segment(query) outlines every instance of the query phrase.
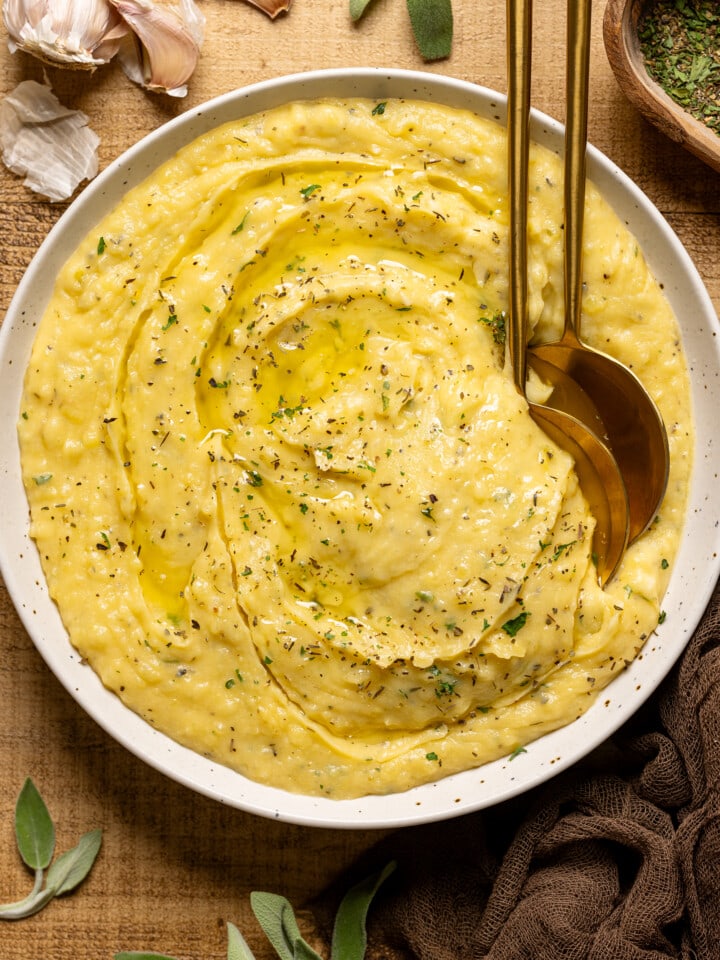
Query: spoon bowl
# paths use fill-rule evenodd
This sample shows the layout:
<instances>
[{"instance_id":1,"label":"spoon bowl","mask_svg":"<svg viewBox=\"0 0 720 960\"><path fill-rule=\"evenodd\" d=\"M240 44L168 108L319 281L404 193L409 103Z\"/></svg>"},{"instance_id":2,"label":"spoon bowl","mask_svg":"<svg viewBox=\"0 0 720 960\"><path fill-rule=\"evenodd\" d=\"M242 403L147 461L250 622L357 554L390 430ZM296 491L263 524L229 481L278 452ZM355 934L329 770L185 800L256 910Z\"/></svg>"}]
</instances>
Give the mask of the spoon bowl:
<instances>
[{"instance_id":1,"label":"spoon bowl","mask_svg":"<svg viewBox=\"0 0 720 960\"><path fill-rule=\"evenodd\" d=\"M628 543L637 539L654 519L666 489L669 470L669 451L665 426L656 405L634 373L614 358L583 343L579 335L582 289L582 247L585 197L591 0L577 0L568 7L567 32L567 110L564 191L565 217L564 244L564 329L558 342L531 346L531 363L539 361L547 364L546 379L557 386L547 401L549 405L576 416L605 440L616 460L626 488L629 506ZM602 425L577 402L577 395L570 395L562 389L561 377L552 371L560 371L578 384L599 415Z\"/></svg>"},{"instance_id":2,"label":"spoon bowl","mask_svg":"<svg viewBox=\"0 0 720 960\"><path fill-rule=\"evenodd\" d=\"M624 554L628 542L629 510L626 488L613 454L593 429L575 415L575 410L596 426L598 414L593 408L593 403L565 372L540 359L544 372L537 368L538 373L557 388L553 390L575 408L572 412L528 401L530 415L551 439L573 456L580 485L596 522L593 544L599 582L603 585L613 576ZM508 325L509 358L516 388L526 399L528 310L527 229L529 132L531 53L531 0L507 0L508 116L508 178L512 229L510 233L510 269Z\"/></svg>"},{"instance_id":3,"label":"spoon bowl","mask_svg":"<svg viewBox=\"0 0 720 960\"><path fill-rule=\"evenodd\" d=\"M642 384L629 369L610 356L586 346L569 332L558 342L531 348L531 365L542 362L546 379L556 387L546 403L566 413L575 414L587 426L593 426L586 409L581 409L576 395L569 396L562 388L566 377L581 385L585 402L592 402L601 419L601 434L615 458L626 488L629 506L628 542L632 542L645 531L656 515L667 485L669 466L669 454L667 436L661 416Z\"/></svg>"},{"instance_id":4,"label":"spoon bowl","mask_svg":"<svg viewBox=\"0 0 720 960\"><path fill-rule=\"evenodd\" d=\"M627 494L615 458L608 448L581 421L565 412L540 404L529 403L531 417L553 441L573 457L580 486L596 521L593 537L593 553L595 558L599 582L604 586L615 573L627 546L628 530L628 503Z\"/></svg>"},{"instance_id":5,"label":"spoon bowl","mask_svg":"<svg viewBox=\"0 0 720 960\"><path fill-rule=\"evenodd\" d=\"M574 377L572 373L552 359L547 359L531 348L527 346L527 363L529 370L533 371L550 391L542 402L543 406L567 413L576 418L607 444L608 440L605 425L593 400ZM560 360L564 359L561 355Z\"/></svg>"}]
</instances>

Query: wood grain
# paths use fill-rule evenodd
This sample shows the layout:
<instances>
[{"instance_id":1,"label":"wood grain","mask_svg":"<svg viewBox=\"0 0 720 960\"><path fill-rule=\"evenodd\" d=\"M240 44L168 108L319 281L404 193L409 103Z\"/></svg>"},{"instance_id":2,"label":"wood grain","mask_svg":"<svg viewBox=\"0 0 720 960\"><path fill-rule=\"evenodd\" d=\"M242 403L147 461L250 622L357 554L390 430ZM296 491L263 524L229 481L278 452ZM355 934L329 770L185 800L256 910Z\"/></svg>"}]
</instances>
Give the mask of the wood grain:
<instances>
[{"instance_id":1,"label":"wood grain","mask_svg":"<svg viewBox=\"0 0 720 960\"><path fill-rule=\"evenodd\" d=\"M105 840L99 860L82 889L26 922L0 925L0 957L5 960L108 960L120 949L156 950L181 958L222 958L226 951L225 921L231 920L242 928L259 960L274 956L251 914L247 893L254 889L273 889L299 904L333 880L355 858L379 839L379 831L344 831L303 828L246 815L199 796L150 769L111 740L74 702L44 665L23 628L5 588L0 583L0 902L16 899L32 886L15 850L12 821L15 799L26 775L34 778L58 823L58 848L69 847L83 831L101 826ZM504 42L505 0L454 0L456 35L450 60L425 66L416 52L403 0L377 0L361 23L351 24L345 0L295 0L289 14L272 22L243 0L198 0L207 20L203 57L184 101L148 94L133 86L115 64L88 77L47 67L47 78L65 105L83 109L101 138L101 168L161 122L218 94L250 82L312 68L392 65L447 74L505 91ZM717 309L720 301L720 177L644 120L620 91L603 49L601 1L594 8L590 140L632 177L664 213L693 257ZM17 177L0 168L0 316L4 314L16 286L36 250L66 205L51 205L27 191ZM542 111L563 120L564 0L535 0L533 99ZM43 67L24 54L11 55L0 43L0 97L23 79L43 80Z\"/></svg>"}]
</instances>

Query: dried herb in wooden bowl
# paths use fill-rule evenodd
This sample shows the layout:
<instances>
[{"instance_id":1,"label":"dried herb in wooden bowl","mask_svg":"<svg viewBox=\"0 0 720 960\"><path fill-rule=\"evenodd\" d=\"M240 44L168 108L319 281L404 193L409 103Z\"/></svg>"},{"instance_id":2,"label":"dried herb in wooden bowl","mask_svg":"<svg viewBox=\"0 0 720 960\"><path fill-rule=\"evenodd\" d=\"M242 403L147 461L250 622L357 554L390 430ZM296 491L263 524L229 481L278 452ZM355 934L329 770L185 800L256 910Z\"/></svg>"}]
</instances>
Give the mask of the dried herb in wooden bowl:
<instances>
[{"instance_id":1,"label":"dried herb in wooden bowl","mask_svg":"<svg viewBox=\"0 0 720 960\"><path fill-rule=\"evenodd\" d=\"M677 104L715 133L720 135L720 5L717 0L652 0L643 5L638 22L638 39L647 72Z\"/></svg>"}]
</instances>

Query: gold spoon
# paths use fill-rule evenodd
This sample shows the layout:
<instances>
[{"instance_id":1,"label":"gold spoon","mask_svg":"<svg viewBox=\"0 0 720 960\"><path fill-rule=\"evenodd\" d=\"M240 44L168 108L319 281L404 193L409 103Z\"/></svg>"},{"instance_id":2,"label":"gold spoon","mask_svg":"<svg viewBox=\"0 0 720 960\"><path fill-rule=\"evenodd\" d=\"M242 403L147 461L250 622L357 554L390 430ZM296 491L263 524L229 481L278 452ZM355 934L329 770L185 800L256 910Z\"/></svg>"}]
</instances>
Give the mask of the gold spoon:
<instances>
[{"instance_id":1,"label":"gold spoon","mask_svg":"<svg viewBox=\"0 0 720 960\"><path fill-rule=\"evenodd\" d=\"M566 88L567 104L564 189L565 222L564 237L564 328L559 341L530 347L530 363L537 358L564 372L579 384L598 410L605 429L600 434L607 442L618 464L626 487L630 509L629 542L635 540L654 519L666 489L669 469L668 441L662 418L654 402L633 372L614 358L583 343L579 336L582 307L582 248L585 199L591 0L569 0L567 11L567 45ZM586 422L581 413L555 391L546 402L578 416Z\"/></svg>"},{"instance_id":2,"label":"gold spoon","mask_svg":"<svg viewBox=\"0 0 720 960\"><path fill-rule=\"evenodd\" d=\"M531 0L507 0L508 35L508 173L510 200L510 275L508 322L510 336L508 341L514 381L519 392L526 397L528 310L527 247L527 217L531 48ZM530 415L550 438L573 456L580 484L596 522L593 545L599 581L603 586L614 573L625 551L628 537L628 502L625 486L613 456L606 445L578 419L563 411L528 401Z\"/></svg>"}]
</instances>

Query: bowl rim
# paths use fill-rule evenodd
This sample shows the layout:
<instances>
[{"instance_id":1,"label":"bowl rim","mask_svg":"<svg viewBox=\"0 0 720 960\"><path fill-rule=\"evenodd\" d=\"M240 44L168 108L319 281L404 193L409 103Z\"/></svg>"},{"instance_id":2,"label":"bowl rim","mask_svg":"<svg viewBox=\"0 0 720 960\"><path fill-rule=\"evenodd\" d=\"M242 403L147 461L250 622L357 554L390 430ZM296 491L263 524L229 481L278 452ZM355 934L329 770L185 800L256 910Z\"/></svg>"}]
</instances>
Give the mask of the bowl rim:
<instances>
[{"instance_id":1,"label":"bowl rim","mask_svg":"<svg viewBox=\"0 0 720 960\"><path fill-rule=\"evenodd\" d=\"M292 793L252 781L187 749L148 725L107 690L70 644L56 608L49 598L34 542L29 539L26 503L19 468L15 419L6 416L0 424L0 481L5 495L0 498L0 572L26 630L51 671L81 707L109 735L145 763L196 792L246 812L299 825L347 829L396 828L460 816L506 800L544 782L574 764L611 735L647 700L676 662L703 614L720 571L720 524L707 522L706 511L712 508L710 480L697 472L704 458L711 473L714 448L702 455L700 444L711 438L712 418L708 409L696 438L696 463L685 533L666 597L680 622L659 627L637 659L606 688L602 704L599 700L578 720L528 745L531 764L505 758L401 793L337 800ZM66 256L114 203L114 196L141 181L181 144L229 119L252 114L271 105L325 95L425 99L469 109L505 123L506 96L475 83L423 71L370 67L314 70L272 78L224 93L170 120L141 139L110 164L63 213L34 256L15 293L0 331L0 395L15 400L15 413L38 316ZM703 332L687 361L700 378L692 394L696 409L720 402L720 351L717 316L703 283L684 247L651 201L604 154L588 146L588 175L611 203L620 198L623 215L646 253L672 304L690 300ZM564 132L561 123L534 109L531 121L532 137L559 153Z\"/></svg>"}]
</instances>

